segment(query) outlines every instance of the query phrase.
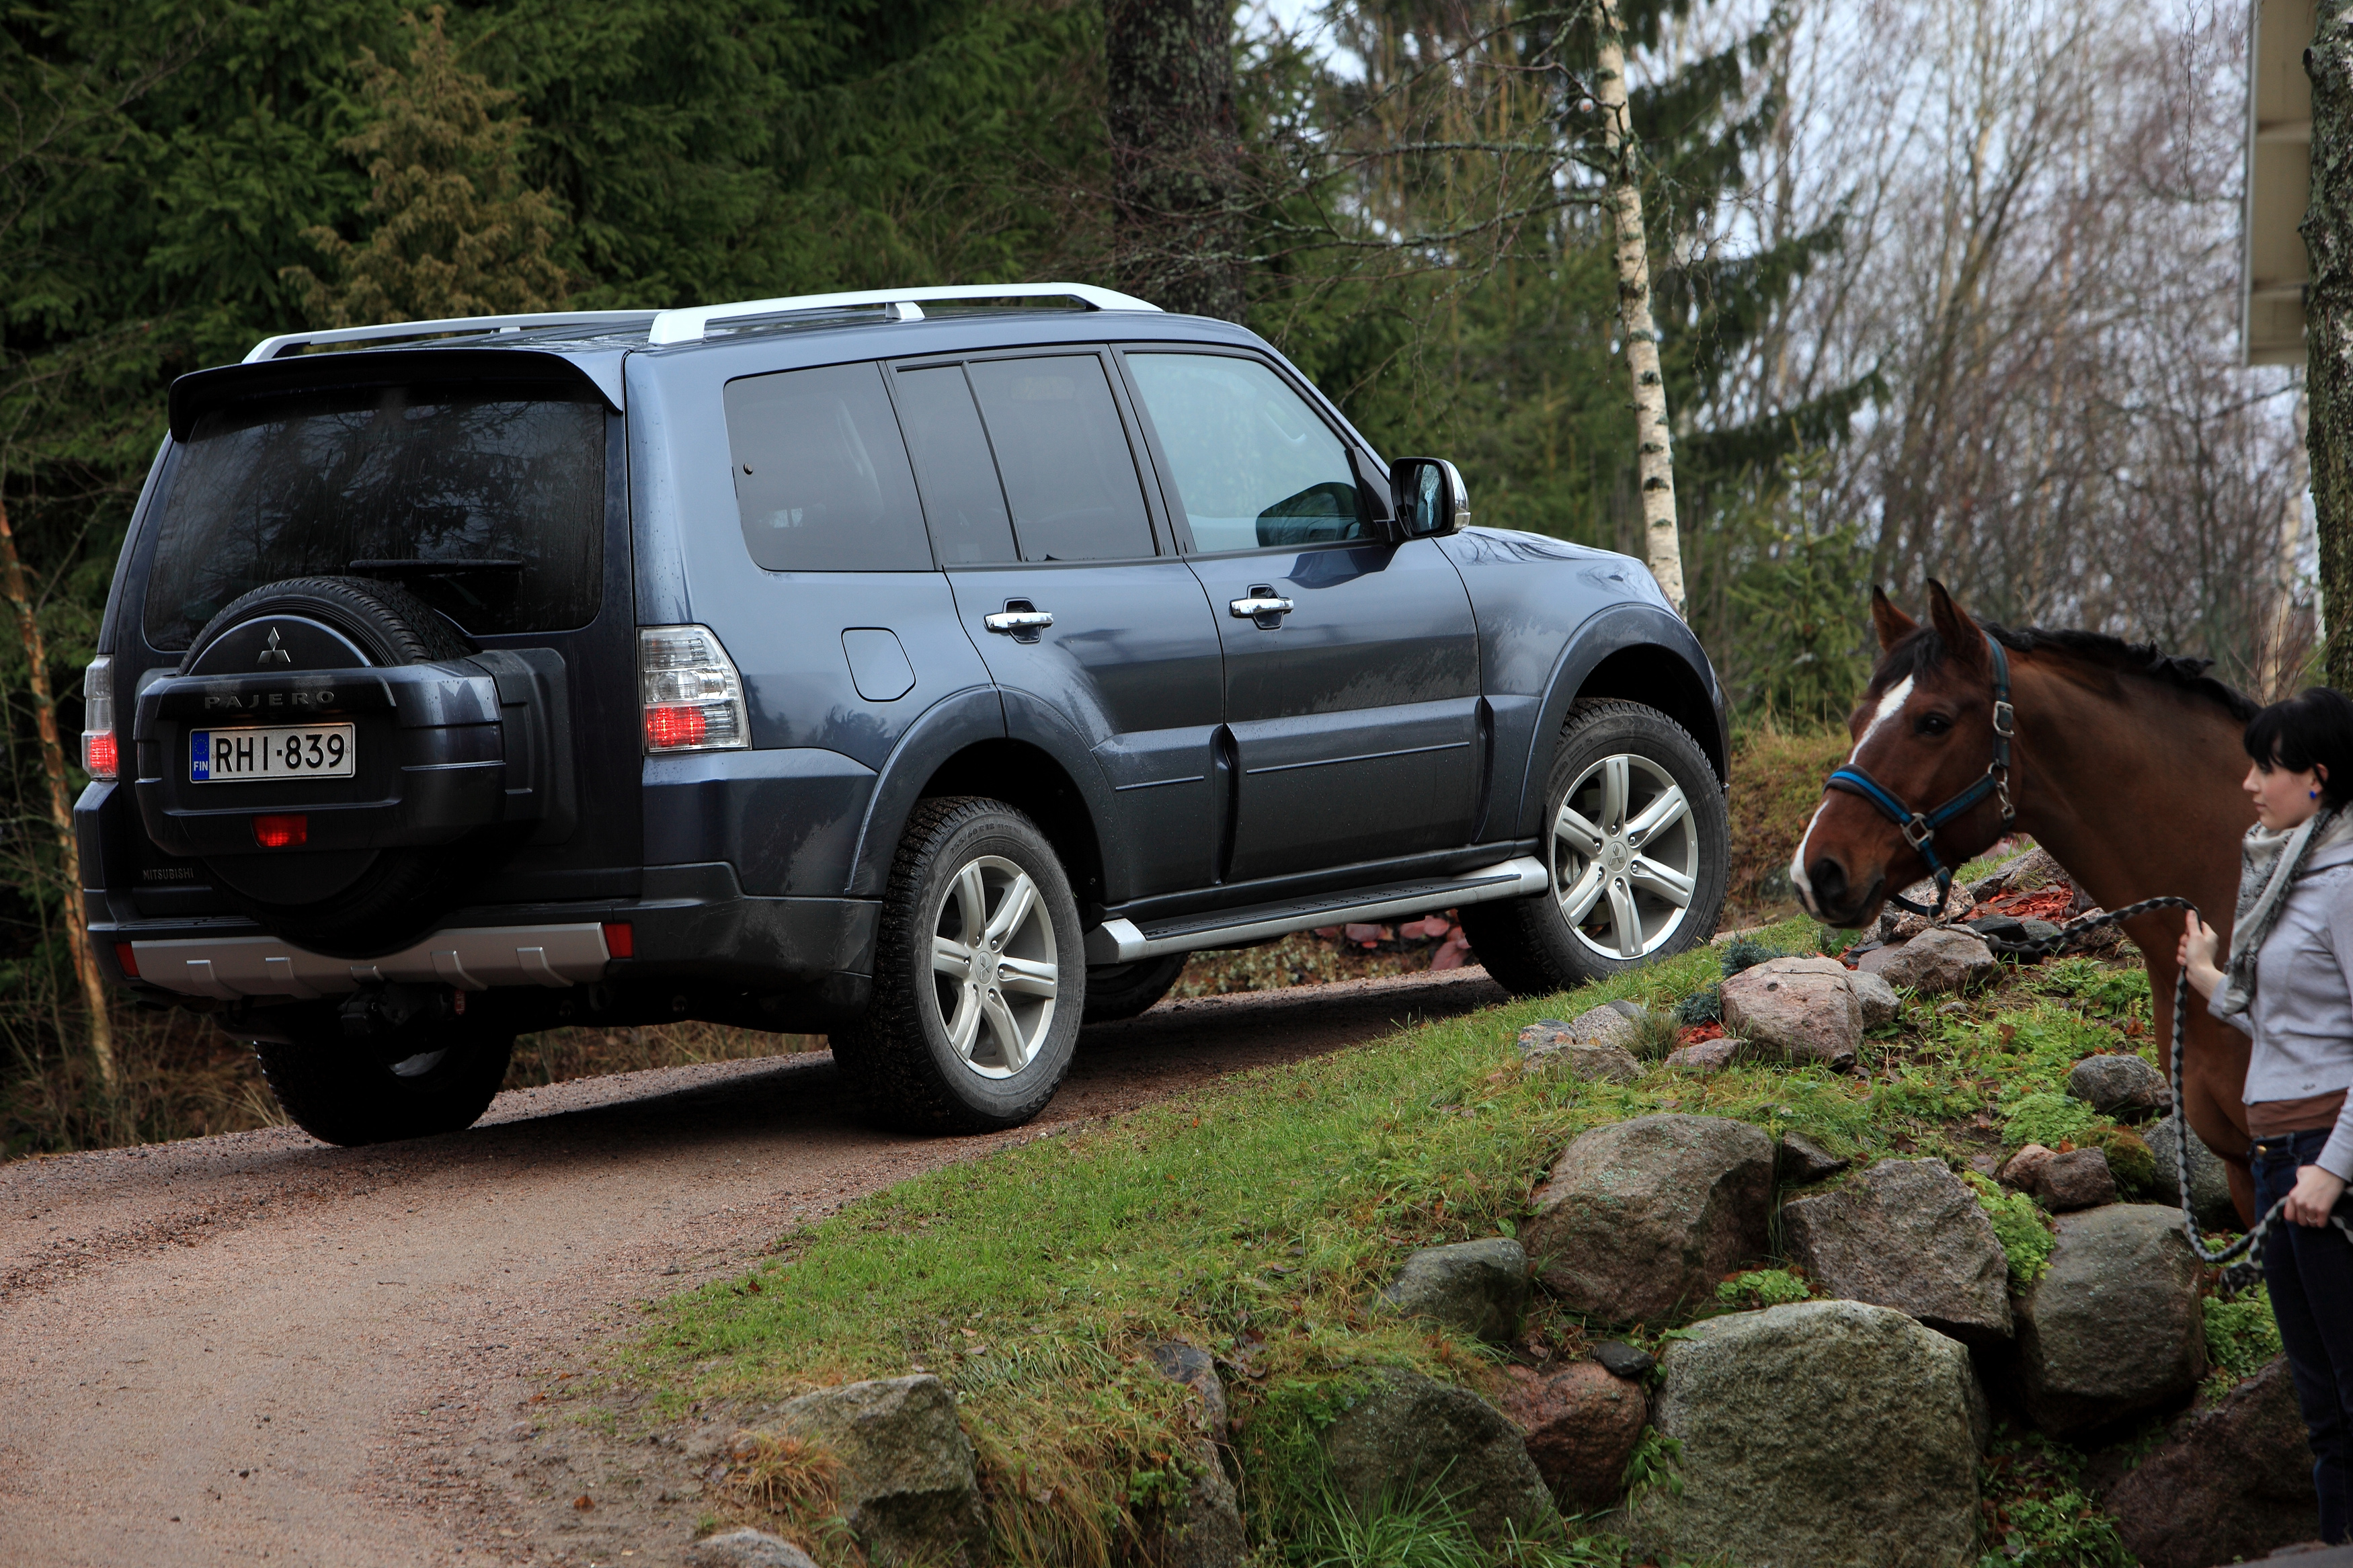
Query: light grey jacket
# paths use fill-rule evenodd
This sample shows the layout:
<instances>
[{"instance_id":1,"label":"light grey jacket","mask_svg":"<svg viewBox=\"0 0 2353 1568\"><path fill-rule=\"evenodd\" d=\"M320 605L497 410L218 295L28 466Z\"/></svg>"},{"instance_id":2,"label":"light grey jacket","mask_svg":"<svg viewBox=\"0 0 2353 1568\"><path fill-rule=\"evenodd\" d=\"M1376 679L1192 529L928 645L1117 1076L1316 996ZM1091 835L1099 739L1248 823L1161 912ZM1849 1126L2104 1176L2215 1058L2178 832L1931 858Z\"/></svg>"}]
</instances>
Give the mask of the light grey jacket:
<instances>
[{"instance_id":1,"label":"light grey jacket","mask_svg":"<svg viewBox=\"0 0 2353 1568\"><path fill-rule=\"evenodd\" d=\"M2298 1099L2353 1088L2353 843L2337 843L2318 848L2287 895L2277 921L2258 954L2255 994L2246 1014L2224 1020L2251 1034L2253 1044L2242 1097L2248 1103ZM2353 1182L2353 1095L2316 1163L2343 1179Z\"/></svg>"}]
</instances>

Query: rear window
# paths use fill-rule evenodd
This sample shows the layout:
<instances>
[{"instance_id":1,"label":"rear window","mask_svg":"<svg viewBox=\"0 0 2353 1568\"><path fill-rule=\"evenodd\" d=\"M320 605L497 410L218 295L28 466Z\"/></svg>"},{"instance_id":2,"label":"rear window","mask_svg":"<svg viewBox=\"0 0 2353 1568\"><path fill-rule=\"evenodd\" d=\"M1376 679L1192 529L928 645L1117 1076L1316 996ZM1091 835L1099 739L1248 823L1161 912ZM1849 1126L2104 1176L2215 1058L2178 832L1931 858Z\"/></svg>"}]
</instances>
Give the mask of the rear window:
<instances>
[{"instance_id":1,"label":"rear window","mask_svg":"<svg viewBox=\"0 0 2353 1568\"><path fill-rule=\"evenodd\" d=\"M783 571L928 571L934 565L907 454L878 363L869 363L772 374L733 380L725 385L724 404L741 526L751 556L762 568Z\"/></svg>"},{"instance_id":2,"label":"rear window","mask_svg":"<svg viewBox=\"0 0 2353 1568\"><path fill-rule=\"evenodd\" d=\"M594 620L600 602L605 519L606 415L602 403L572 389L414 385L314 392L283 403L242 404L204 416L190 433L158 500L161 521L143 618L148 642L160 649L185 648L212 615L246 591L293 576L354 575L397 581L475 636L570 629Z\"/></svg>"}]
</instances>

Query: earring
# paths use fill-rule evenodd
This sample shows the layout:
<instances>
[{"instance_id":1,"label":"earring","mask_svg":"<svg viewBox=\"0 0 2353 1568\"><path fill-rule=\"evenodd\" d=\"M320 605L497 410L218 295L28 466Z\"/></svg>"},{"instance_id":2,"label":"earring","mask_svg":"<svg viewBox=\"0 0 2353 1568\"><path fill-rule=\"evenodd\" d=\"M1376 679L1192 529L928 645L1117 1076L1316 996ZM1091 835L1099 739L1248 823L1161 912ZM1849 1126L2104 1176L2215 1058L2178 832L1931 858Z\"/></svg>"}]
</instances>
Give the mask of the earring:
<instances>
[{"instance_id":1,"label":"earring","mask_svg":"<svg viewBox=\"0 0 2353 1568\"><path fill-rule=\"evenodd\" d=\"M2316 788L2308 792L2308 798L2316 801L2320 793Z\"/></svg>"}]
</instances>

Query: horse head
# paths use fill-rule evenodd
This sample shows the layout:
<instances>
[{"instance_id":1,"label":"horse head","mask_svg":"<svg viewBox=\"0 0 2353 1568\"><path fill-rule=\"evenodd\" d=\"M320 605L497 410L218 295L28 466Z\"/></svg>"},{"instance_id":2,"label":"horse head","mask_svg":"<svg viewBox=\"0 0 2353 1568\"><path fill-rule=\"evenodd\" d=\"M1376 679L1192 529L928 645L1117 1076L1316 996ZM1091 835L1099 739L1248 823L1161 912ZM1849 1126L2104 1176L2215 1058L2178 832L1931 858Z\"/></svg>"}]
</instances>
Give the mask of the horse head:
<instances>
[{"instance_id":1,"label":"horse head","mask_svg":"<svg viewBox=\"0 0 2353 1568\"><path fill-rule=\"evenodd\" d=\"M1789 868L1794 889L1810 913L1833 925L1857 928L1874 919L1888 897L1943 868L1947 873L1990 846L2005 830L2009 712L1997 713L1997 683L2006 685L2006 664L1979 626L1932 579L1927 626L1915 622L1874 586L1871 609L1882 653L1863 696L1847 721L1855 746L1798 845Z\"/></svg>"}]
</instances>

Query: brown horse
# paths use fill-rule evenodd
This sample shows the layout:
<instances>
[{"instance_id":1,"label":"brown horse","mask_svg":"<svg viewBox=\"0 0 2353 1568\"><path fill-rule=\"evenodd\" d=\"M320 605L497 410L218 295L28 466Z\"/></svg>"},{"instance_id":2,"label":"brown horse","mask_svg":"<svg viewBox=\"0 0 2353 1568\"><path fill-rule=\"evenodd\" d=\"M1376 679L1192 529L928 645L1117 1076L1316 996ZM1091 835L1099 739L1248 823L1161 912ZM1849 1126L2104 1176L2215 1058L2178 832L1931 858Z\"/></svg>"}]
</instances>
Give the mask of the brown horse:
<instances>
[{"instance_id":1,"label":"brown horse","mask_svg":"<svg viewBox=\"0 0 2353 1568\"><path fill-rule=\"evenodd\" d=\"M2256 705L2204 672L2205 665L2093 634L1980 627L1931 581L1929 625L1919 626L1874 588L1872 609L1883 655L1848 725L1857 742L1851 759L1912 811L1931 812L1986 775L1995 747L1990 635L2007 650L2016 730L2009 784L2019 830L2032 836L2102 907L2115 909L2156 895L2189 898L2227 939L2238 883L2240 838L2254 816L2239 783L2248 766L2241 735ZM1888 895L1929 874L1928 865L1890 819L1860 795L1829 789L1791 861L1792 879L1809 911L1833 925L1857 928L1874 919ZM2244 1221L2253 1217L2242 1088L2251 1047L2246 1036L2211 1018L2191 993L2182 1080L2176 1088L2192 1130L2228 1163L2232 1190ZM2139 916L2124 928L2147 961L2158 1040L2169 1042L2180 912L2169 910ZM1990 847L2002 831L1998 803L1991 795L1943 826L1932 842L1946 866L1956 868Z\"/></svg>"}]
</instances>

